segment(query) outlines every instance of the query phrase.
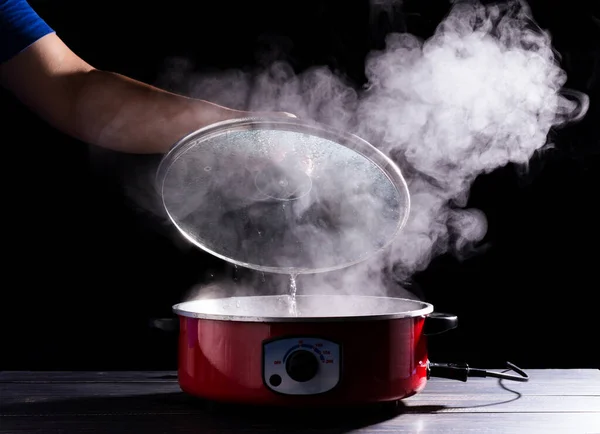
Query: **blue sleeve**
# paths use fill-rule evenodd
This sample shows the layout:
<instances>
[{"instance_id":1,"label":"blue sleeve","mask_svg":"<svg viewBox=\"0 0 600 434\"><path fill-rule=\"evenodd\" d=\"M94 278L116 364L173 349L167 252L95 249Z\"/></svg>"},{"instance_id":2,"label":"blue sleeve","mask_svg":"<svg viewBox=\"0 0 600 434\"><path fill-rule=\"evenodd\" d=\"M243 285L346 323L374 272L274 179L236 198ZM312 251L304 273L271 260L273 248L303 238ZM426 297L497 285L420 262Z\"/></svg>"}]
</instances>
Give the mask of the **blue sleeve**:
<instances>
[{"instance_id":1,"label":"blue sleeve","mask_svg":"<svg viewBox=\"0 0 600 434\"><path fill-rule=\"evenodd\" d=\"M27 48L32 44L47 34L55 32L48 25L31 7L26 0L0 0L0 64L4 63Z\"/></svg>"}]
</instances>

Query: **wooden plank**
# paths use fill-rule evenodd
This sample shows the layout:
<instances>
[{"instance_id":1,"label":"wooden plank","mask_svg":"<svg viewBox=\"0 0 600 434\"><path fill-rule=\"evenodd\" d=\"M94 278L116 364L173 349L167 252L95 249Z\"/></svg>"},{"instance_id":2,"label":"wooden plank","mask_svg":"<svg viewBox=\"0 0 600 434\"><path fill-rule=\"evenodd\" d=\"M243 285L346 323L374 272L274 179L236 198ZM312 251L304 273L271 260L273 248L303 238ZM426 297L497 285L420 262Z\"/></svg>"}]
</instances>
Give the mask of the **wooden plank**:
<instances>
[{"instance_id":1,"label":"wooden plank","mask_svg":"<svg viewBox=\"0 0 600 434\"><path fill-rule=\"evenodd\" d=\"M146 383L142 384L130 383L119 384L109 383L73 383L63 384L59 383L45 384L17 383L19 384L0 384L0 395L2 399L0 403L0 412L5 413L10 405L29 404L29 408L34 408L33 404L40 404L49 403L53 405L62 405L68 410L69 405L78 406L82 403L88 405L84 400L89 400L89 405L94 405L94 398L102 404L110 405L111 400L117 403L127 398L133 405L137 398L141 404L169 405L171 397L178 395L187 396L180 389L177 383L160 383L156 384ZM174 402L178 402L177 398Z\"/></svg>"},{"instance_id":2,"label":"wooden plank","mask_svg":"<svg viewBox=\"0 0 600 434\"><path fill-rule=\"evenodd\" d=\"M432 377L423 393L430 394L442 394L489 393L494 394L503 393L505 387L516 392L531 395L562 395L595 396L600 395L600 370L586 369L571 369L567 370L533 370L529 371L531 379L526 383L504 381L500 384L498 380L491 378L472 378L466 383ZM16 372L6 371L0 373L0 383L22 382L39 384L44 383L81 383L85 382L96 383L176 383L176 372L155 371L75 372Z\"/></svg>"},{"instance_id":3,"label":"wooden plank","mask_svg":"<svg viewBox=\"0 0 600 434\"><path fill-rule=\"evenodd\" d=\"M561 395L596 396L600 395L600 370L586 369L572 369L568 370L532 370L528 372L530 380L525 383L506 381L501 381L491 378L471 378L466 383L450 380L433 378L428 383L424 393L431 394L441 393L446 394L454 393L458 394L471 393L478 393L482 394L489 393L496 394L507 389L512 391L529 395Z\"/></svg>"},{"instance_id":4,"label":"wooden plank","mask_svg":"<svg viewBox=\"0 0 600 434\"><path fill-rule=\"evenodd\" d=\"M103 383L36 384L26 383L0 384L0 394L2 398L0 405L0 414L4 415L57 413L72 414L89 414L106 413L121 414L134 408L152 412L160 411L161 413L178 412L190 413L198 410L197 401L180 391L177 383L123 383L119 384ZM402 402L408 412L423 412L423 408L432 413L449 412L516 412L596 412L600 415L600 396L520 395L507 391L495 394L486 394L470 393L468 388L463 394L418 394Z\"/></svg>"},{"instance_id":5,"label":"wooden plank","mask_svg":"<svg viewBox=\"0 0 600 434\"><path fill-rule=\"evenodd\" d=\"M144 381L148 382L165 381L171 381L177 377L176 371L0 371L0 382L22 382L83 381L118 382L137 382ZM530 377L537 382L554 382L558 379L572 381L595 379L600 379L600 369L540 369L536 370L529 370ZM457 381L433 377L432 381L456 384ZM472 377L469 382L481 380Z\"/></svg>"},{"instance_id":6,"label":"wooden plank","mask_svg":"<svg viewBox=\"0 0 600 434\"><path fill-rule=\"evenodd\" d=\"M53 382L169 382L176 381L177 377L176 371L96 371L92 372L88 371L2 371L0 374L0 383L15 382L34 382L38 383Z\"/></svg>"},{"instance_id":7,"label":"wooden plank","mask_svg":"<svg viewBox=\"0 0 600 434\"><path fill-rule=\"evenodd\" d=\"M480 434L499 433L522 434L547 434L551 433L588 434L600 434L600 417L595 414L555 414L549 413L535 414L505 414L491 413L489 414L436 414L432 415L408 414L397 417L390 421L361 420L355 421L346 419L337 421L309 418L309 422L302 423L292 420L274 422L268 419L261 421L234 417L230 414L217 417L208 417L204 415L148 415L142 414L94 416L79 417L75 419L67 416L27 417L5 417L0 420L0 433L23 434L56 434L107 433L116 434L145 433L193 434L240 433L339 434L344 433L365 434L417 433L424 432L438 434L446 433L461 434L469 433Z\"/></svg>"},{"instance_id":8,"label":"wooden plank","mask_svg":"<svg viewBox=\"0 0 600 434\"><path fill-rule=\"evenodd\" d=\"M148 381L146 382L171 381L177 377L176 371L0 371L0 382L32 381L36 382L61 381L88 381L131 382ZM542 382L571 381L581 381L585 382L594 379L600 382L600 369L533 369L525 371L531 376L531 381L522 385L531 384L534 380L538 383ZM456 381L438 378L433 378L432 381L455 384L462 384ZM473 377L468 383L481 380ZM489 378L482 380L495 381Z\"/></svg>"},{"instance_id":9,"label":"wooden plank","mask_svg":"<svg viewBox=\"0 0 600 434\"><path fill-rule=\"evenodd\" d=\"M445 395L439 394L434 396L423 394L404 400L410 410L421 411L422 408L435 409L435 413L455 413L459 412L466 413L519 413L542 412L565 413L597 413L600 419L600 396L549 396L545 395L537 396L517 396L509 394L503 395L481 395L475 394L455 395Z\"/></svg>"}]
</instances>

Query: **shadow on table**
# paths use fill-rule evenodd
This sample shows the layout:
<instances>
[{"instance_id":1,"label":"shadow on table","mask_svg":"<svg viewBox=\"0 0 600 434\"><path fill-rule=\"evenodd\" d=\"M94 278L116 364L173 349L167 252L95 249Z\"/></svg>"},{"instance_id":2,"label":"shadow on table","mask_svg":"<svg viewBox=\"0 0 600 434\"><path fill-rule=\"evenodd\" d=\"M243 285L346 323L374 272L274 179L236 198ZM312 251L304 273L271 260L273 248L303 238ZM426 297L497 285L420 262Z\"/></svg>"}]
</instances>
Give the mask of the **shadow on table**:
<instances>
[{"instance_id":1,"label":"shadow on table","mask_svg":"<svg viewBox=\"0 0 600 434\"><path fill-rule=\"evenodd\" d=\"M181 392L129 396L70 398L42 402L38 401L0 405L0 413L2 417L2 429L24 430L42 426L50 432L80 432L93 429L99 432L142 432L146 433L159 432L180 433L203 432L273 432L317 432L342 433L386 422L405 413L415 414L434 413L445 407L441 406L405 406L402 402L358 408L330 409L291 409L228 404L215 404L191 397Z\"/></svg>"}]
</instances>

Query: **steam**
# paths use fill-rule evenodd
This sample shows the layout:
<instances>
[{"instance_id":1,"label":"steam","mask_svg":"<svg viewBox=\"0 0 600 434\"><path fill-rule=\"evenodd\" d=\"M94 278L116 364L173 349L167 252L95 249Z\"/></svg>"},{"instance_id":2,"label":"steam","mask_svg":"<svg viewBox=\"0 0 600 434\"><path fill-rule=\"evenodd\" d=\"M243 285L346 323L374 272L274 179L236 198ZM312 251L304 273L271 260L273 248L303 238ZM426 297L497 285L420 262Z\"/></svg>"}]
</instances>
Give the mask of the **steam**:
<instances>
[{"instance_id":1,"label":"steam","mask_svg":"<svg viewBox=\"0 0 600 434\"><path fill-rule=\"evenodd\" d=\"M430 39L423 41L410 34L393 34L388 37L385 49L371 54L366 63L367 87L358 91L324 67L314 68L296 76L289 65L279 62L256 74L233 71L197 77L185 72L186 64L179 62L161 84L198 97L241 109L286 111L354 133L376 146L398 164L407 180L411 197L411 212L407 224L393 244L385 253L341 272L306 276L300 292L337 292L387 295L390 272L395 281L406 282L415 273L426 268L434 257L449 251L459 256L474 249L487 233L486 216L479 210L465 208L471 185L476 177L511 163L527 166L531 157L545 146L548 132L554 126L582 118L587 110L587 98L578 94L579 103L561 91L567 76L557 63L549 35L535 26L524 2L510 2L505 5L483 5L476 3L457 3Z\"/></svg>"}]
</instances>

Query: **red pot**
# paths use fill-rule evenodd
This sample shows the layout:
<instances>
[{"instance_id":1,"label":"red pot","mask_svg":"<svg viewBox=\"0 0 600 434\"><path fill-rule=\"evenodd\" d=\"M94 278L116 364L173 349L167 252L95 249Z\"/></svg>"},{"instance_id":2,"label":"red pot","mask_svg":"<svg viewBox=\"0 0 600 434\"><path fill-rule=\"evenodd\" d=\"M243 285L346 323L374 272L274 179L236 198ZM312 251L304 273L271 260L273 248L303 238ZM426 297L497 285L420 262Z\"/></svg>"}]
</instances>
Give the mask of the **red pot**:
<instances>
[{"instance_id":1,"label":"red pot","mask_svg":"<svg viewBox=\"0 0 600 434\"><path fill-rule=\"evenodd\" d=\"M415 394L424 389L428 376L427 335L442 332L457 326L456 315L433 314L433 305L423 302L397 298L362 296L308 295L298 297L299 316L289 315L288 296L267 296L235 297L189 301L175 305L172 310L180 317L178 374L180 387L189 394L215 401L292 406L367 404L399 400Z\"/></svg>"}]
</instances>

